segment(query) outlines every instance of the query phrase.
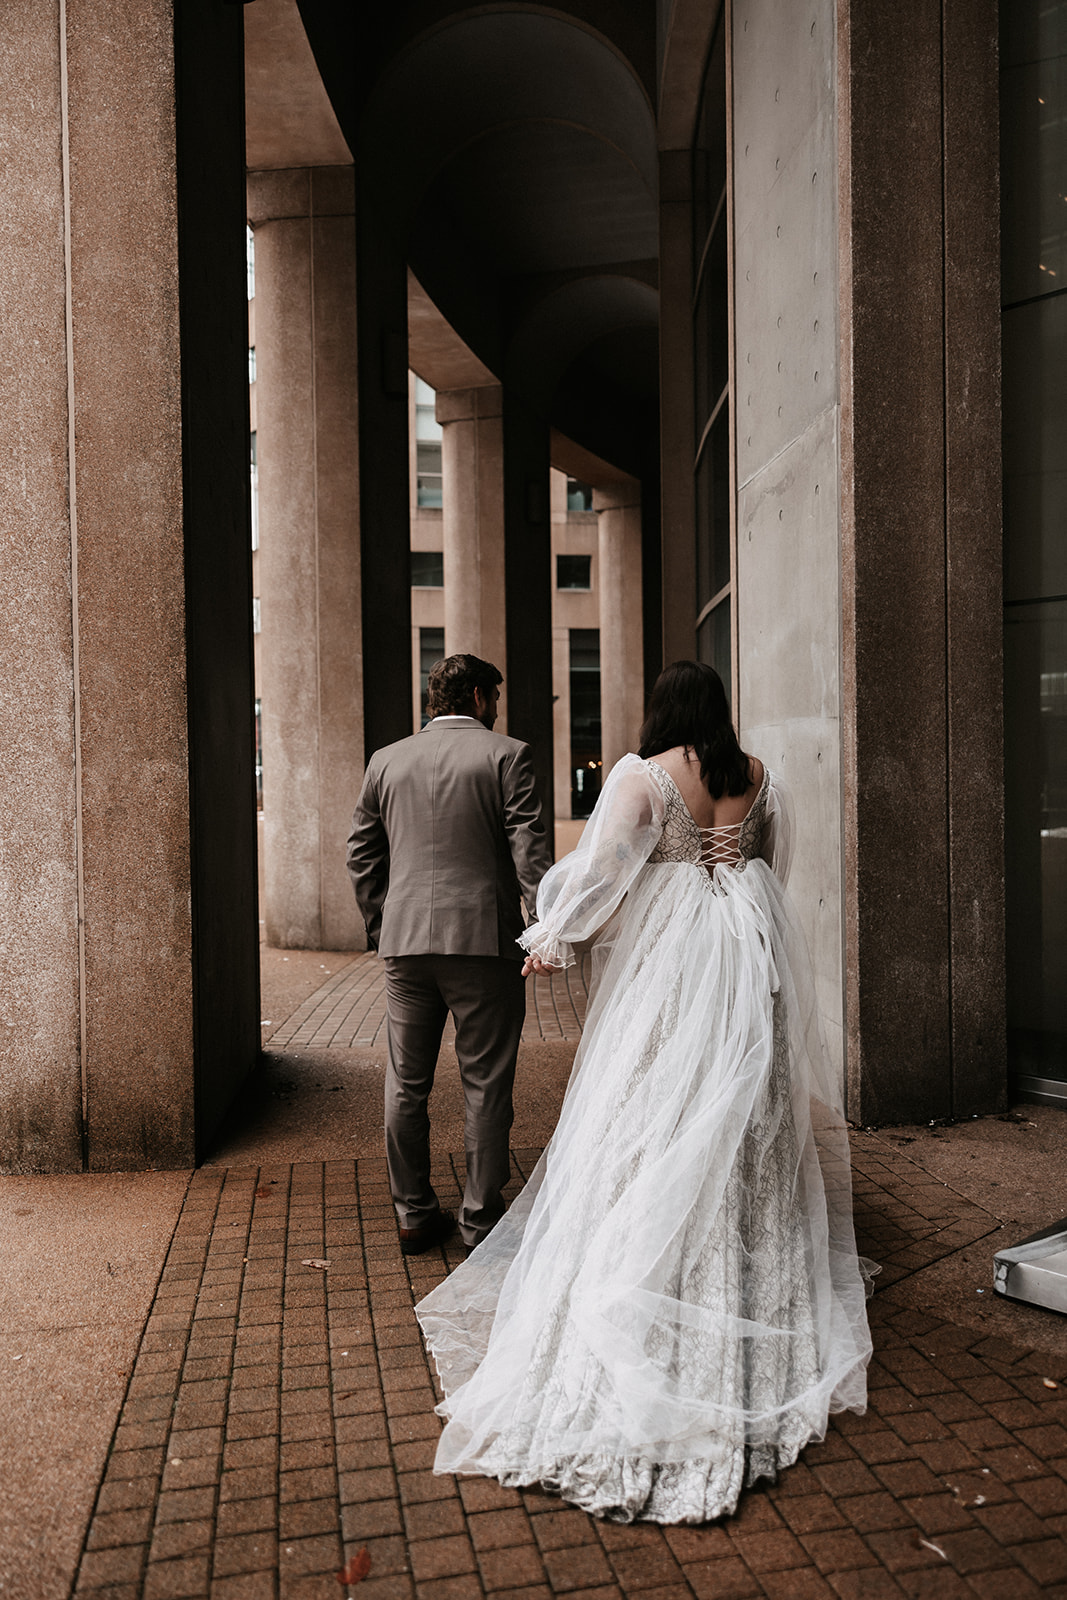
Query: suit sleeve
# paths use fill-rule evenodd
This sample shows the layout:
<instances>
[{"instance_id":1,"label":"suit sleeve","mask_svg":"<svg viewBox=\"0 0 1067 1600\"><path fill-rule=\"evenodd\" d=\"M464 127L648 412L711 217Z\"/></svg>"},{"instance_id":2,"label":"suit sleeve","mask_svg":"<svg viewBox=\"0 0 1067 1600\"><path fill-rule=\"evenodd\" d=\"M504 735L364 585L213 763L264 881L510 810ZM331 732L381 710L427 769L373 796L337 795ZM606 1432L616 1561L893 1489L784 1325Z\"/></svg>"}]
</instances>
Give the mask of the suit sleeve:
<instances>
[{"instance_id":1,"label":"suit sleeve","mask_svg":"<svg viewBox=\"0 0 1067 1600\"><path fill-rule=\"evenodd\" d=\"M381 814L377 772L372 762L367 770L356 806L347 845L347 864L359 908L365 922L369 945L377 950L381 931L382 910L388 889L389 877L389 859L388 838Z\"/></svg>"},{"instance_id":2,"label":"suit sleeve","mask_svg":"<svg viewBox=\"0 0 1067 1600\"><path fill-rule=\"evenodd\" d=\"M545 830L530 750L523 744L502 771L502 785L504 820L510 850L524 903L531 920L536 914L536 902L538 886L551 865L551 856Z\"/></svg>"}]
</instances>

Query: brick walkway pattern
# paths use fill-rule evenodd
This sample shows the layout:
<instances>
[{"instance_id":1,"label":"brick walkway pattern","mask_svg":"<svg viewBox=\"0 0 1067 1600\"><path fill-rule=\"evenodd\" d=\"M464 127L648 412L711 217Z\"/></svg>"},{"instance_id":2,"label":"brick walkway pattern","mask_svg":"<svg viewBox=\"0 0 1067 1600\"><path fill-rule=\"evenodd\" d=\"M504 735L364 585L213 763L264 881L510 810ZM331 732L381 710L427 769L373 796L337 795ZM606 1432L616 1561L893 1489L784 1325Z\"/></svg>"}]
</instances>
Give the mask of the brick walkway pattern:
<instances>
[{"instance_id":1,"label":"brick walkway pattern","mask_svg":"<svg viewBox=\"0 0 1067 1600\"><path fill-rule=\"evenodd\" d=\"M75 1593L114 1600L186 1596L225 1600L496 1600L618 1600L634 1594L653 1600L889 1600L1067 1598L1067 1362L1010 1345L894 1302L893 1282L996 1228L995 1219L871 1135L853 1140L861 1247L886 1264L871 1310L876 1350L866 1417L841 1416L778 1485L747 1491L735 1517L701 1529L602 1524L546 1495L502 1489L495 1481L433 1476L437 1390L411 1307L461 1256L455 1245L409 1261L400 1256L383 1161L367 1160L244 1170L203 1169L193 1176L138 1354L81 1558ZM462 1164L446 1157L436 1162L434 1181L447 1204L462 1191ZM515 1172L525 1179L538 1152L517 1151Z\"/></svg>"},{"instance_id":2,"label":"brick walkway pattern","mask_svg":"<svg viewBox=\"0 0 1067 1600\"><path fill-rule=\"evenodd\" d=\"M385 991L384 964L372 953L361 955L323 983L270 1038L271 1048L347 1048L385 1044ZM586 954L574 966L550 978L539 976L527 981L527 1016L522 1035L524 1042L579 1041L585 1019L588 996L589 958ZM454 1039L454 1026L449 1018L445 1039Z\"/></svg>"}]
</instances>

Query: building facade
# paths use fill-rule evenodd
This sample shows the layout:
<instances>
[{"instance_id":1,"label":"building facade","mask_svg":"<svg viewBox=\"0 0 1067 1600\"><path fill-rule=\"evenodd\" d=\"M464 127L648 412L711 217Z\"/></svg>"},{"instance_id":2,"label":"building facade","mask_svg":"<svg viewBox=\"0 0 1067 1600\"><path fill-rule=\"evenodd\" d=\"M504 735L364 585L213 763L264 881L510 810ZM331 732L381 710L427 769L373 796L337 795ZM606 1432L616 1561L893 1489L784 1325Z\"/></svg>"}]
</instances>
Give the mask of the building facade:
<instances>
[{"instance_id":1,"label":"building facade","mask_svg":"<svg viewBox=\"0 0 1067 1600\"><path fill-rule=\"evenodd\" d=\"M501 661L508 728L532 743L549 809L574 811L555 754L590 684L589 623L564 619L558 559L595 553L604 766L633 743L642 695L664 661L696 654L724 672L744 743L788 778L802 823L793 888L812 950L827 1045L847 1069L851 1115L866 1123L988 1113L1014 1093L1067 1096L1064 531L1065 5L1048 0L902 0L576 0L566 5L336 7L327 0L127 4L25 3L4 41L10 220L1 237L10 302L0 402L14 448L1 465L10 535L0 577L5 728L0 1163L7 1171L184 1164L202 1153L258 1051L252 597L248 451L245 218L256 239L256 406L267 937L276 943L355 949L361 936L339 854L367 752L411 730L427 632ZM591 488L587 550L559 504L566 478ZM440 443L441 507L416 502L433 491L426 443ZM438 551L459 582L418 584ZM433 418L410 391L409 371L434 392Z\"/></svg>"}]
</instances>

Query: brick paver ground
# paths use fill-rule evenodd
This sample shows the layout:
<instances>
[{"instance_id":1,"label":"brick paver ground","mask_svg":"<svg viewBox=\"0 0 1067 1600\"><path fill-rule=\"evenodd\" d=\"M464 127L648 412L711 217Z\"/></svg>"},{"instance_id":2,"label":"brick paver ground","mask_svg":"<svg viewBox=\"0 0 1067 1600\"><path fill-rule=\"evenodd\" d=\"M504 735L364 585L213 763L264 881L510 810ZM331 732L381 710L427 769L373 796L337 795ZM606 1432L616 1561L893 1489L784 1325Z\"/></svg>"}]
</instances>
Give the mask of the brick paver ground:
<instances>
[{"instance_id":1,"label":"brick paver ground","mask_svg":"<svg viewBox=\"0 0 1067 1600\"><path fill-rule=\"evenodd\" d=\"M385 1042L385 993L384 964L372 953L361 955L326 980L271 1036L271 1049L321 1048L348 1048ZM551 977L532 978L527 985L527 1017L523 1032L523 1041L578 1041L585 1018L588 995L588 955L572 967ZM445 1039L455 1036L449 1020Z\"/></svg>"},{"instance_id":2,"label":"brick paver ground","mask_svg":"<svg viewBox=\"0 0 1067 1600\"><path fill-rule=\"evenodd\" d=\"M411 1307L461 1257L456 1246L406 1261L400 1256L383 1162L367 1160L247 1169L204 1169L194 1174L144 1333L81 1558L75 1593L122 1600L193 1596L222 1600L309 1600L358 1594L360 1600L543 1600L554 1594L596 1600L648 1595L649 1600L889 1600L1067 1598L1067 1360L1033 1353L896 1302L892 1283L995 1229L991 1215L862 1134L854 1143L860 1246L886 1265L871 1311L876 1350L866 1417L841 1416L778 1485L747 1491L736 1516L706 1528L621 1527L596 1521L546 1495L502 1489L495 1481L433 1476L437 1393ZM459 1195L463 1171L454 1157L437 1161L435 1183L446 1200ZM514 1166L525 1177L538 1152L517 1151Z\"/></svg>"}]
</instances>

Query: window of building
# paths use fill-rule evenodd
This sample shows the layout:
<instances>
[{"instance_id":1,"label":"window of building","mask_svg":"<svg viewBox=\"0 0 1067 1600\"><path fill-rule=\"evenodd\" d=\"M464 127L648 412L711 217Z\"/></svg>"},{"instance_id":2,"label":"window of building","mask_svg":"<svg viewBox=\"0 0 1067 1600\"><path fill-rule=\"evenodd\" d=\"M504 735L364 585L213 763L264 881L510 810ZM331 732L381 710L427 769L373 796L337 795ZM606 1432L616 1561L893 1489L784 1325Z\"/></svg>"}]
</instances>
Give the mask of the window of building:
<instances>
[{"instance_id":1,"label":"window of building","mask_svg":"<svg viewBox=\"0 0 1067 1600\"><path fill-rule=\"evenodd\" d=\"M694 221L694 394L697 453L695 463L697 592L695 597L696 657L714 666L723 680L728 698L732 697L733 550L730 472L731 452L731 399L729 379L727 150L726 119L725 20L721 13L704 81L693 159Z\"/></svg>"},{"instance_id":2,"label":"window of building","mask_svg":"<svg viewBox=\"0 0 1067 1600\"><path fill-rule=\"evenodd\" d=\"M590 815L600 792L602 772L599 629L571 629L569 633L569 663L572 818L585 819Z\"/></svg>"},{"instance_id":3,"label":"window of building","mask_svg":"<svg viewBox=\"0 0 1067 1600\"><path fill-rule=\"evenodd\" d=\"M256 349L254 345L248 346L248 380L250 385L255 383L256 379Z\"/></svg>"},{"instance_id":4,"label":"window of building","mask_svg":"<svg viewBox=\"0 0 1067 1600\"><path fill-rule=\"evenodd\" d=\"M563 590L583 590L587 591L591 589L591 554L561 554L556 556L556 578L557 588Z\"/></svg>"},{"instance_id":5,"label":"window of building","mask_svg":"<svg viewBox=\"0 0 1067 1600\"><path fill-rule=\"evenodd\" d=\"M445 656L445 636L443 628L419 628L420 715L420 726L425 726L430 719L428 709L428 679L433 666Z\"/></svg>"},{"instance_id":6,"label":"window of building","mask_svg":"<svg viewBox=\"0 0 1067 1600\"><path fill-rule=\"evenodd\" d=\"M1063 441L1067 433L1067 205L1067 118L1064 114L1063 7L1030 0L1000 7L1001 211L1005 657L1005 764L1008 1042L1015 1092L1067 1107L1067 525Z\"/></svg>"},{"instance_id":7,"label":"window of building","mask_svg":"<svg viewBox=\"0 0 1067 1600\"><path fill-rule=\"evenodd\" d=\"M592 511L592 489L588 484L568 476L567 483L567 511Z\"/></svg>"},{"instance_id":8,"label":"window of building","mask_svg":"<svg viewBox=\"0 0 1067 1600\"><path fill-rule=\"evenodd\" d=\"M415 385L416 485L416 503L418 507L439 508L443 505L442 482L442 430L435 417L435 392L422 379L416 378Z\"/></svg>"},{"instance_id":9,"label":"window of building","mask_svg":"<svg viewBox=\"0 0 1067 1600\"><path fill-rule=\"evenodd\" d=\"M258 472L257 449L257 433L253 430L250 434L250 481L252 550L257 551L259 546L258 515Z\"/></svg>"},{"instance_id":10,"label":"window of building","mask_svg":"<svg viewBox=\"0 0 1067 1600\"><path fill-rule=\"evenodd\" d=\"M262 729L262 713L261 700L256 698L254 704L255 750L255 770L257 809L262 809L263 803Z\"/></svg>"},{"instance_id":11,"label":"window of building","mask_svg":"<svg viewBox=\"0 0 1067 1600\"><path fill-rule=\"evenodd\" d=\"M252 604L253 633L257 635L261 633L261 604L259 596L253 596Z\"/></svg>"},{"instance_id":12,"label":"window of building","mask_svg":"<svg viewBox=\"0 0 1067 1600\"><path fill-rule=\"evenodd\" d=\"M413 587L425 587L442 588L444 583L444 557L442 551L411 551L411 581Z\"/></svg>"},{"instance_id":13,"label":"window of building","mask_svg":"<svg viewBox=\"0 0 1067 1600\"><path fill-rule=\"evenodd\" d=\"M252 300L255 294L254 235L252 227L246 224L246 262L247 284L247 300Z\"/></svg>"}]
</instances>

